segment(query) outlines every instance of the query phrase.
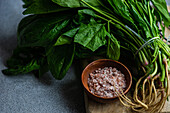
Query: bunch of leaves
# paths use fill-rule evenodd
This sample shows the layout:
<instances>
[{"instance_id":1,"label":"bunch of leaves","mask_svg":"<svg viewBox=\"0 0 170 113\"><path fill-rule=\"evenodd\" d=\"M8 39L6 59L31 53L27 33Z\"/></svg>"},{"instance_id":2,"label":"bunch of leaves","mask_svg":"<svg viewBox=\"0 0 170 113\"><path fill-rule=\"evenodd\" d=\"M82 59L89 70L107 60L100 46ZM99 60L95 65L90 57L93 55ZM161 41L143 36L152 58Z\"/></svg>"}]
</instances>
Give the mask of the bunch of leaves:
<instances>
[{"instance_id":1,"label":"bunch of leaves","mask_svg":"<svg viewBox=\"0 0 170 113\"><path fill-rule=\"evenodd\" d=\"M26 48L43 48L44 57L42 58L44 63L51 72L56 79L62 79L65 75L72 63L74 58L85 58L93 56L100 55L116 60L118 60L120 56L120 47L131 51L135 55L136 51L148 40L153 37L159 36L159 30L156 23L164 21L165 25L168 26L170 22L170 18L167 10L165 1L145 0L135 1L137 0L115 1L109 0L105 1L95 0L87 0L83 1L77 0L74 1L70 0L65 1L61 0L29 0L23 0L24 4L23 7L27 9L22 14L32 14L22 19L18 27L18 47L13 51L18 51L18 54L24 54L19 50ZM149 56L152 56L152 51L154 51L149 48L155 48L156 44L146 46L150 49L144 48L142 52L139 52L139 56L141 56L144 58L138 57L142 64L144 64L148 61L151 62L155 61L158 52L156 52L158 49L154 52L154 60ZM10 66L6 65L10 68L5 70L4 69L3 73L9 75L9 74L13 75L20 74L14 72L16 68L15 66ZM42 70L40 65L34 69L25 71L22 67L26 65L21 63L19 68L21 73L25 73L30 72L34 70ZM159 45L168 56L168 47L164 47L163 45ZM150 7L150 2L157 8ZM36 53L31 55L41 54L38 50ZM164 34L164 26L161 24L162 29ZM17 56L13 55L10 59ZM27 50L28 54L31 52ZM31 59L29 63L33 62ZM35 61L37 62L37 58Z\"/></svg>"},{"instance_id":2,"label":"bunch of leaves","mask_svg":"<svg viewBox=\"0 0 170 113\"><path fill-rule=\"evenodd\" d=\"M25 4L22 6L27 9L22 14L31 14L22 19L18 26L18 44L11 57L7 62L8 69L1 71L6 75L15 75L27 73L32 72L41 76L45 73L50 70L50 71L55 78L60 80L65 76L72 63L75 58L87 58L93 56L106 56L107 31L105 27L105 22L102 21L94 16L94 12L85 6L78 4L73 4L69 1L70 7L60 4L65 2L61 1L56 4L57 1L43 0L33 0L29 1L27 0L23 0ZM42 49L40 50L36 48Z\"/></svg>"},{"instance_id":3,"label":"bunch of leaves","mask_svg":"<svg viewBox=\"0 0 170 113\"><path fill-rule=\"evenodd\" d=\"M129 51L131 51L134 56L139 63L139 67L142 67L144 75L138 75L138 77L133 76L134 79L136 79L136 84L133 96L133 101L127 97L123 93L119 94L122 104L126 106L131 107L134 111L141 112L160 112L164 105L170 89L169 85L168 66L169 68L170 47L161 40L159 27L156 25L160 24L162 29L163 35L164 33L165 26L169 26L170 22L170 18L169 14L167 10L166 2L163 0L118 0L120 1L108 0L104 1L98 0L101 6L102 7L96 7L90 4L83 0L81 1L96 12L96 17L97 17L107 22L109 27L108 28L109 34L114 38L115 36L117 40L120 41L121 47ZM165 90L165 94L158 90L161 88ZM128 103L129 104L123 103L122 99ZM162 85L157 85L159 81ZM159 99L158 95L161 95L161 99ZM150 4L153 3L154 7ZM110 44L110 40L107 41ZM110 49L109 45L108 51ZM164 22L164 25L161 23Z\"/></svg>"}]
</instances>

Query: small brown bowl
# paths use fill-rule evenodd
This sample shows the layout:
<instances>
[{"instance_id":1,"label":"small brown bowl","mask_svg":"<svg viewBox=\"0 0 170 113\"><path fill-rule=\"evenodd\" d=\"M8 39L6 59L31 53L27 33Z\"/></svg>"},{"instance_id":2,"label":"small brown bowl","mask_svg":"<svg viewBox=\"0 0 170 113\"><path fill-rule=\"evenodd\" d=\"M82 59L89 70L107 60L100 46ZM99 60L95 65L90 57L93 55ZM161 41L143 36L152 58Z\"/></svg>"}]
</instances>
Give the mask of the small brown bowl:
<instances>
[{"instance_id":1,"label":"small brown bowl","mask_svg":"<svg viewBox=\"0 0 170 113\"><path fill-rule=\"evenodd\" d=\"M113 102L114 99L118 97L119 96L115 96L111 98L102 97L95 95L94 94L90 92L88 85L88 78L90 73L95 71L95 70L99 68L110 67L116 68L120 71L125 75L126 83L126 87L124 93L125 95L128 92L131 86L132 82L132 77L130 72L126 66L121 63L120 62L108 59L100 59L95 61L94 61L88 65L86 67L83 71L82 73L81 80L82 78L82 83L88 96L92 99L98 102L103 103L108 103Z\"/></svg>"}]
</instances>

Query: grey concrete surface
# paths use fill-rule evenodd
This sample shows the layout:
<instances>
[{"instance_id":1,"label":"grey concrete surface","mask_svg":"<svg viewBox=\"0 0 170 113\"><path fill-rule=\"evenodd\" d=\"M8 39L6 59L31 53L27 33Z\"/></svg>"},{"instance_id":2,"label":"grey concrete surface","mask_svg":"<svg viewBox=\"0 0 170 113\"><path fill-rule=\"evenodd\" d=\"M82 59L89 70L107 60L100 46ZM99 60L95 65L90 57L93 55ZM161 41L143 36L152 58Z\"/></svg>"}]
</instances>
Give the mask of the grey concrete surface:
<instances>
[{"instance_id":1,"label":"grey concrete surface","mask_svg":"<svg viewBox=\"0 0 170 113\"><path fill-rule=\"evenodd\" d=\"M0 113L85 113L84 103L83 92L81 85L80 78L76 78L75 70L74 66L72 66L63 80L60 81L54 80L49 72L40 79L35 78L32 74L28 74L9 77L4 75L0 72ZM4 69L5 69L5 61L9 58L12 53L12 51L16 46L17 39L16 36L17 30L17 26L19 22L23 17L22 13L23 9L22 8L22 4L21 0L0 0L0 70Z\"/></svg>"},{"instance_id":2,"label":"grey concrete surface","mask_svg":"<svg viewBox=\"0 0 170 113\"><path fill-rule=\"evenodd\" d=\"M170 0L166 0L167 4L170 5Z\"/></svg>"}]
</instances>

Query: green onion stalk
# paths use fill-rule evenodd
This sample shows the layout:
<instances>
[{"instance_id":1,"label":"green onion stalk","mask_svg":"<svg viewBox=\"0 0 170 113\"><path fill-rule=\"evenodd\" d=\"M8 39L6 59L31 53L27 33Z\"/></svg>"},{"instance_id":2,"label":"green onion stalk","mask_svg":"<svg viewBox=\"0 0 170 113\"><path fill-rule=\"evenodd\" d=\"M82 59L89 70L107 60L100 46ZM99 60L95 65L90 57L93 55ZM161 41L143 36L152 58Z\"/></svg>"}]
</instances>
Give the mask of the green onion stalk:
<instances>
[{"instance_id":1,"label":"green onion stalk","mask_svg":"<svg viewBox=\"0 0 170 113\"><path fill-rule=\"evenodd\" d=\"M150 0L130 0L122 1L121 7L117 7L116 2L108 0L104 1L97 0L103 8L95 7L93 6L83 0L81 2L85 4L90 8L95 11L95 17L100 19L108 23L108 29L109 33L113 35L120 41L121 47L132 52L135 58L140 63L139 67L143 70L143 74L138 76L138 80L136 83L135 89L133 95L133 99L130 99L122 93L117 93L119 94L119 98L123 105L132 108L132 110L139 112L160 112L162 109L169 95L169 89L170 91L169 82L168 70L170 70L170 49L168 45L163 42L160 35L160 31L157 23L161 24L163 35L165 26L162 23L161 15L159 11L153 7ZM120 12L124 8L126 12ZM159 18L158 15L156 15L159 14Z\"/></svg>"}]
</instances>

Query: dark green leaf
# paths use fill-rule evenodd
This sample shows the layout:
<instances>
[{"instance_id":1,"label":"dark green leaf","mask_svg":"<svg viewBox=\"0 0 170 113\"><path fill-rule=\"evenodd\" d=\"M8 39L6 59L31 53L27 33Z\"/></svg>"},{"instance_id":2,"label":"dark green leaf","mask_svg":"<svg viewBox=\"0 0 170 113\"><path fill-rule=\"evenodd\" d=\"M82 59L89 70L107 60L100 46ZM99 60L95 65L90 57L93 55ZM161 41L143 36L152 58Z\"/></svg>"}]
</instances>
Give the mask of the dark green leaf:
<instances>
[{"instance_id":1,"label":"dark green leaf","mask_svg":"<svg viewBox=\"0 0 170 113\"><path fill-rule=\"evenodd\" d=\"M16 47L18 48L14 49L12 56L7 60L7 67L12 68L14 68L21 65L25 65L31 61L33 59L41 57L39 56L44 56L45 52L43 48L37 48L39 47L34 48L22 47Z\"/></svg>"},{"instance_id":2,"label":"dark green leaf","mask_svg":"<svg viewBox=\"0 0 170 113\"><path fill-rule=\"evenodd\" d=\"M89 9L81 9L83 10L78 10L78 15L82 16L87 15L91 15L89 16L95 17L95 12L93 10Z\"/></svg>"},{"instance_id":3,"label":"dark green leaf","mask_svg":"<svg viewBox=\"0 0 170 113\"><path fill-rule=\"evenodd\" d=\"M115 19L119 21L120 22L121 22L125 25L127 25L133 29L135 30L133 31L137 31L137 28L134 22L134 21L131 16L130 12L128 8L130 7L125 4L128 4L127 1L123 0L105 0L107 1L98 0L100 3L104 8L104 9L101 7L97 8L99 9L105 14L106 14ZM116 23L115 25L117 26Z\"/></svg>"},{"instance_id":4,"label":"dark green leaf","mask_svg":"<svg viewBox=\"0 0 170 113\"><path fill-rule=\"evenodd\" d=\"M55 46L57 46L67 44L71 44L72 40L72 39L66 36L63 35L59 37L54 45Z\"/></svg>"},{"instance_id":5,"label":"dark green leaf","mask_svg":"<svg viewBox=\"0 0 170 113\"><path fill-rule=\"evenodd\" d=\"M45 56L44 58L45 52L43 48L37 48L39 47L33 48L28 47L20 48L22 47L18 47L13 51L13 55L7 60L7 65L8 69L4 70L3 73L7 75L14 75L27 73L32 71L35 70L39 69L41 65L42 59L45 60Z\"/></svg>"},{"instance_id":6,"label":"dark green leaf","mask_svg":"<svg viewBox=\"0 0 170 113\"><path fill-rule=\"evenodd\" d=\"M34 70L36 70L40 68L40 65L38 65L36 60L32 60L32 61L25 65L19 65L14 68L10 68L8 69L2 70L2 73L6 75L13 75L24 74L30 72Z\"/></svg>"},{"instance_id":7,"label":"dark green leaf","mask_svg":"<svg viewBox=\"0 0 170 113\"><path fill-rule=\"evenodd\" d=\"M80 7L80 0L52 0L53 2L61 6L66 7L74 8L75 7Z\"/></svg>"},{"instance_id":8,"label":"dark green leaf","mask_svg":"<svg viewBox=\"0 0 170 113\"><path fill-rule=\"evenodd\" d=\"M69 23L69 19L68 18L73 14L64 13L66 14L55 13L57 14L45 15L41 15L36 17L36 20L34 17L34 21L30 22L28 22L30 17L30 20L33 20L32 16L27 17L23 19L19 25L18 32L18 44L21 46L25 47L29 47L40 46L45 47L52 43L57 37L61 32ZM27 24L27 26L25 22L29 23ZM61 16L56 16L59 15ZM26 25L25 27L23 26Z\"/></svg>"},{"instance_id":9,"label":"dark green leaf","mask_svg":"<svg viewBox=\"0 0 170 113\"><path fill-rule=\"evenodd\" d=\"M167 5L165 0L151 0L154 5L158 11L159 11L162 16L164 22L167 27L170 25L170 17L167 9Z\"/></svg>"},{"instance_id":10,"label":"dark green leaf","mask_svg":"<svg viewBox=\"0 0 170 113\"><path fill-rule=\"evenodd\" d=\"M24 3L23 8L27 8L35 1L33 0L22 0Z\"/></svg>"},{"instance_id":11,"label":"dark green leaf","mask_svg":"<svg viewBox=\"0 0 170 113\"><path fill-rule=\"evenodd\" d=\"M40 58L38 63L40 66L39 70L38 68L38 74L40 78L43 74L44 74L49 71L48 63L47 62L47 58L45 57L41 57L43 58Z\"/></svg>"},{"instance_id":12,"label":"dark green leaf","mask_svg":"<svg viewBox=\"0 0 170 113\"><path fill-rule=\"evenodd\" d=\"M92 56L93 56L93 51L92 51L89 49L77 43L74 45L76 45L75 50L75 57L78 58L88 58Z\"/></svg>"},{"instance_id":13,"label":"dark green leaf","mask_svg":"<svg viewBox=\"0 0 170 113\"><path fill-rule=\"evenodd\" d=\"M95 7L97 7L101 6L99 2L97 1L99 0L83 0L86 2L91 5ZM85 8L87 6L81 3ZM80 1L82 0L78 0Z\"/></svg>"},{"instance_id":14,"label":"dark green leaf","mask_svg":"<svg viewBox=\"0 0 170 113\"><path fill-rule=\"evenodd\" d=\"M79 28L75 28L73 29L72 29L64 33L59 37L54 45L54 46L66 44L71 44L71 43L73 40L74 35L75 35Z\"/></svg>"},{"instance_id":15,"label":"dark green leaf","mask_svg":"<svg viewBox=\"0 0 170 113\"><path fill-rule=\"evenodd\" d=\"M81 25L81 23L87 24L91 23L89 22L93 20L92 19L96 18L95 12L89 9L81 9L83 10L78 10L78 16L77 14L78 19L76 20L78 20L78 24Z\"/></svg>"},{"instance_id":16,"label":"dark green leaf","mask_svg":"<svg viewBox=\"0 0 170 113\"><path fill-rule=\"evenodd\" d=\"M111 36L107 36L110 38L108 40L107 53L108 58L115 60L119 60L120 54L120 45L116 38L111 34Z\"/></svg>"},{"instance_id":17,"label":"dark green leaf","mask_svg":"<svg viewBox=\"0 0 170 113\"><path fill-rule=\"evenodd\" d=\"M81 25L79 30L77 34L75 35L74 42L78 43L84 46L85 47L86 47L93 51L97 50L98 48L106 44L106 39L105 39L107 31L106 30L104 25L103 24L99 24L92 22L87 25L83 24Z\"/></svg>"},{"instance_id":18,"label":"dark green leaf","mask_svg":"<svg viewBox=\"0 0 170 113\"><path fill-rule=\"evenodd\" d=\"M107 57L106 56L106 46L103 46L99 48L99 49L94 52L87 48L79 44L76 44L75 53L75 57L78 58L89 58L93 56Z\"/></svg>"},{"instance_id":19,"label":"dark green leaf","mask_svg":"<svg viewBox=\"0 0 170 113\"><path fill-rule=\"evenodd\" d=\"M70 67L72 63L74 56L74 50L75 52L74 44L70 45L66 44L67 45L57 46L53 47L48 49L47 52L48 50L47 55L47 59L49 67L49 68L52 74L55 78L60 80L61 79L66 75L66 73Z\"/></svg>"},{"instance_id":20,"label":"dark green leaf","mask_svg":"<svg viewBox=\"0 0 170 113\"><path fill-rule=\"evenodd\" d=\"M28 8L23 12L24 15L29 14L41 14L50 13L62 11L67 10L69 10L69 8L62 7L54 3L50 0L23 0L25 4L23 6L24 8Z\"/></svg>"},{"instance_id":21,"label":"dark green leaf","mask_svg":"<svg viewBox=\"0 0 170 113\"><path fill-rule=\"evenodd\" d=\"M118 12L116 13L122 16L127 19L131 19L129 15L130 15L129 11L127 7L127 6L123 3L127 1L121 0L107 0L110 4L114 10L116 12Z\"/></svg>"},{"instance_id":22,"label":"dark green leaf","mask_svg":"<svg viewBox=\"0 0 170 113\"><path fill-rule=\"evenodd\" d=\"M61 6L66 7L74 8L77 7L85 7L87 6L83 4L82 5L81 0L52 0L53 2ZM85 1L93 6L100 6L100 4L96 1L98 0L83 0Z\"/></svg>"},{"instance_id":23,"label":"dark green leaf","mask_svg":"<svg viewBox=\"0 0 170 113\"><path fill-rule=\"evenodd\" d=\"M152 35L149 28L147 24L144 20L143 18L135 7L136 6L134 6L131 4L130 3L131 8L131 12L133 20L135 20L135 24L137 25L138 29L141 29L142 31L142 33L140 33L144 36L142 37L148 37L146 38L152 37Z\"/></svg>"},{"instance_id":24,"label":"dark green leaf","mask_svg":"<svg viewBox=\"0 0 170 113\"><path fill-rule=\"evenodd\" d=\"M20 22L18 26L17 32L18 30L18 36L20 31L21 32L27 25L28 25L37 19L39 17L36 15L31 15L24 17Z\"/></svg>"}]
</instances>

